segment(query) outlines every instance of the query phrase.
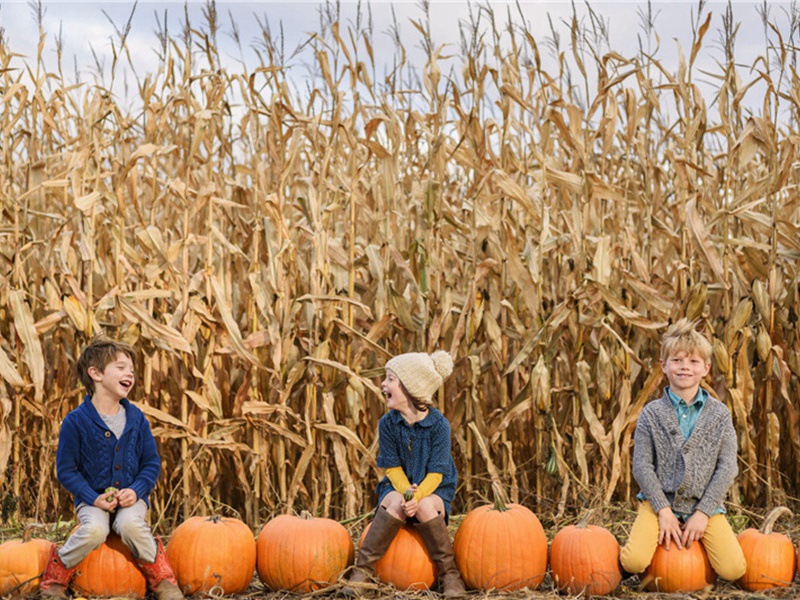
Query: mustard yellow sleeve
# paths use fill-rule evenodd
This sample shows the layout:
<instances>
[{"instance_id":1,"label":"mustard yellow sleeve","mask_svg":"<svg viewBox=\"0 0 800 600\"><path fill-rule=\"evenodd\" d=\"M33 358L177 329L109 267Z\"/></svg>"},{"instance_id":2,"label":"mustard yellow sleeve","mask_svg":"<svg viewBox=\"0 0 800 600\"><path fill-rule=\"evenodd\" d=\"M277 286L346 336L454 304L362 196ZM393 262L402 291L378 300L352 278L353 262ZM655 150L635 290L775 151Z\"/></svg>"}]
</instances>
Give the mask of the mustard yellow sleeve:
<instances>
[{"instance_id":1,"label":"mustard yellow sleeve","mask_svg":"<svg viewBox=\"0 0 800 600\"><path fill-rule=\"evenodd\" d=\"M395 491L399 492L400 494L404 494L405 492L411 485L402 467L398 466L399 467L393 467L386 469L385 474L389 479Z\"/></svg>"},{"instance_id":2,"label":"mustard yellow sleeve","mask_svg":"<svg viewBox=\"0 0 800 600\"><path fill-rule=\"evenodd\" d=\"M443 474L432 472L427 474L423 481L418 486L414 498L417 501L433 493L439 486L443 478Z\"/></svg>"}]
</instances>

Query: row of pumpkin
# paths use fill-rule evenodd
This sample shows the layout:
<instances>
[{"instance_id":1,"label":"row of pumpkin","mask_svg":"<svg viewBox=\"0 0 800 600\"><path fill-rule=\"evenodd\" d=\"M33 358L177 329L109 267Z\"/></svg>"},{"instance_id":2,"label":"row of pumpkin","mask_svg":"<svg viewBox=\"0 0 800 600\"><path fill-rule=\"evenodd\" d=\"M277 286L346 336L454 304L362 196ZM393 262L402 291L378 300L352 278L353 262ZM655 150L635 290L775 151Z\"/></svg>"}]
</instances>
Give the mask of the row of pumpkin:
<instances>
[{"instance_id":1,"label":"row of pumpkin","mask_svg":"<svg viewBox=\"0 0 800 600\"><path fill-rule=\"evenodd\" d=\"M215 516L190 518L176 528L167 545L167 553L183 593L239 594L249 588L255 572L268 589L307 593L335 584L354 559L354 546L349 532L338 522L304 513L299 517L284 514L268 521L255 540L249 527L238 519ZM548 541L537 516L524 506L499 502L472 510L459 526L453 543L457 564L469 589L511 591L524 588L536 589L545 577L548 562ZM550 569L555 587L571 594L606 595L620 585L619 545L615 537L604 527L587 524L589 512L580 523L563 528L554 536L549 553ZM786 535L771 532L776 519L789 509L781 507L767 515L761 530L747 529L738 536L749 566L740 583L746 590L757 591L791 585L800 554ZM127 549L114 534L83 561L71 587L77 593L87 597L114 596L145 597L146 583ZM716 579L701 543L696 543L686 550L659 548L642 580L648 590L667 592L690 592L712 587ZM436 570L419 535L412 527L403 527L383 558L375 565L377 578L400 589L430 589L435 582ZM28 530L23 538L0 544L0 596L21 594L35 591L53 542L30 537Z\"/></svg>"}]
</instances>

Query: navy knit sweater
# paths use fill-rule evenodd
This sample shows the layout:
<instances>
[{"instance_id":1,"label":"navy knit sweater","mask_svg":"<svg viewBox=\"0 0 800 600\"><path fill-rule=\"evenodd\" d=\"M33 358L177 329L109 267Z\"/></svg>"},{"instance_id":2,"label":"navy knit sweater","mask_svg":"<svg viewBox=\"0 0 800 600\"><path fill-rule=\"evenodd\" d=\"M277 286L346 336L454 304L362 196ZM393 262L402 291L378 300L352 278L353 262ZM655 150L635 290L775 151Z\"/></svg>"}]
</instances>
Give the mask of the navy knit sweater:
<instances>
[{"instance_id":1,"label":"navy knit sweater","mask_svg":"<svg viewBox=\"0 0 800 600\"><path fill-rule=\"evenodd\" d=\"M58 481L73 495L76 506L82 502L92 506L97 498L109 485L121 489L130 488L149 506L148 498L155 485L161 466L154 438L144 414L126 399L120 400L121 408L126 411L126 425L120 440L111 432L91 402L91 397L87 395L82 404L66 416L61 427L56 462Z\"/></svg>"}]
</instances>

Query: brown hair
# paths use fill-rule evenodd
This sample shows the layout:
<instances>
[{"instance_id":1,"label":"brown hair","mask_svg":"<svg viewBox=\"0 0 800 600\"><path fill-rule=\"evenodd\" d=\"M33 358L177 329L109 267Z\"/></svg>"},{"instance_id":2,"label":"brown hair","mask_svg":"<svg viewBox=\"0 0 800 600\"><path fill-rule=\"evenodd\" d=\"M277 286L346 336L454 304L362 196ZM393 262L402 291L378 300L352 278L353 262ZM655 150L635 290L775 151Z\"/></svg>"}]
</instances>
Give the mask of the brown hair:
<instances>
[{"instance_id":1,"label":"brown hair","mask_svg":"<svg viewBox=\"0 0 800 600\"><path fill-rule=\"evenodd\" d=\"M411 403L417 411L422 412L427 412L431 405L425 403L410 393L402 382L398 379L399 387L408 398Z\"/></svg>"},{"instance_id":2,"label":"brown hair","mask_svg":"<svg viewBox=\"0 0 800 600\"><path fill-rule=\"evenodd\" d=\"M127 356L135 363L135 351L129 344L103 337L94 337L83 350L78 360L76 367L77 374L89 394L94 394L95 388L95 382L88 373L89 368L94 367L103 372L108 365L115 360L120 353Z\"/></svg>"},{"instance_id":3,"label":"brown hair","mask_svg":"<svg viewBox=\"0 0 800 600\"><path fill-rule=\"evenodd\" d=\"M662 361L679 352L685 352L690 355L695 354L699 355L706 363L710 362L712 347L707 338L695 328L695 322L689 321L686 317L678 321L669 327L662 338L661 357Z\"/></svg>"}]
</instances>

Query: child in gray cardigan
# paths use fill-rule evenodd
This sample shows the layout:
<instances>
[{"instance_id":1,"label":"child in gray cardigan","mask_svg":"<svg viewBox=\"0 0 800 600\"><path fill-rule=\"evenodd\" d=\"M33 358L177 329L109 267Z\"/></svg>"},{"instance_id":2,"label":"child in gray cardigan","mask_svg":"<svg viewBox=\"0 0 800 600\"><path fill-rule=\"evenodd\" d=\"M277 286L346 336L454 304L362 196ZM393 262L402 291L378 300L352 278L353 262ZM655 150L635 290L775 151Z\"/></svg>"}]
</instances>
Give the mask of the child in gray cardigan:
<instances>
[{"instance_id":1,"label":"child in gray cardigan","mask_svg":"<svg viewBox=\"0 0 800 600\"><path fill-rule=\"evenodd\" d=\"M735 580L745 574L746 563L738 541L724 513L723 502L737 473L737 440L730 413L725 404L713 398L699 385L710 370L711 345L689 320L682 319L670 327L664 335L661 354L661 367L669 382L661 397L647 404L638 419L634 437L633 474L641 490L638 498L642 500L627 543L619 555L622 568L631 573L641 573L648 567L658 545L688 547L695 541L702 541L713 569L722 579Z\"/></svg>"}]
</instances>

